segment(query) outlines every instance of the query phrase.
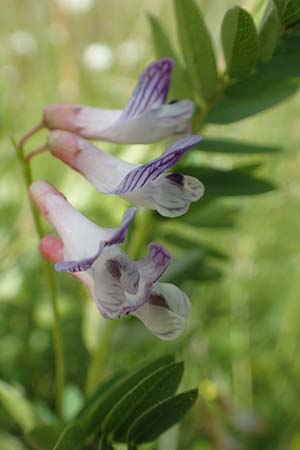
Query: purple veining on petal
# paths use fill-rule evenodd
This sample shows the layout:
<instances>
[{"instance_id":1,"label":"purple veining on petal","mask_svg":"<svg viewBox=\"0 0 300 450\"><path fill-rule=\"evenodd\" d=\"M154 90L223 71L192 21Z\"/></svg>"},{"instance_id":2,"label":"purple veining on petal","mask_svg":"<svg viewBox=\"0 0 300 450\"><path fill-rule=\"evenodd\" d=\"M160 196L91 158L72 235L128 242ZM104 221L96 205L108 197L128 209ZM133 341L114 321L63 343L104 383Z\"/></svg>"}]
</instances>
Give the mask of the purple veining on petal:
<instances>
[{"instance_id":1,"label":"purple veining on petal","mask_svg":"<svg viewBox=\"0 0 300 450\"><path fill-rule=\"evenodd\" d=\"M163 58L148 66L141 75L137 85L130 99L119 120L122 121L139 115L154 104L160 105L165 102L170 86L171 76L174 65L174 60L167 58Z\"/></svg>"},{"instance_id":2,"label":"purple veining on petal","mask_svg":"<svg viewBox=\"0 0 300 450\"><path fill-rule=\"evenodd\" d=\"M131 192L137 189L141 189L145 185L154 180L163 172L174 165L185 153L193 147L201 140L201 136L192 135L179 140L172 145L159 157L146 164L139 166L127 174L116 188L109 193L118 194L123 194L127 192Z\"/></svg>"},{"instance_id":3,"label":"purple veining on petal","mask_svg":"<svg viewBox=\"0 0 300 450\"><path fill-rule=\"evenodd\" d=\"M148 279L152 283L156 282L163 274L169 265L171 260L171 256L167 250L160 244L156 243L150 243L148 246L149 252L147 257L143 259L136 262L136 264L141 275L141 277Z\"/></svg>"},{"instance_id":4,"label":"purple veining on petal","mask_svg":"<svg viewBox=\"0 0 300 450\"><path fill-rule=\"evenodd\" d=\"M55 270L59 272L76 272L87 271L101 254L105 247L111 246L117 244L123 243L125 239L129 225L135 214L137 209L133 207L128 209L124 214L121 225L113 231L116 233L108 240L100 242L98 250L96 254L90 257L81 260L73 261L63 261L55 264Z\"/></svg>"},{"instance_id":5,"label":"purple veining on petal","mask_svg":"<svg viewBox=\"0 0 300 450\"><path fill-rule=\"evenodd\" d=\"M80 260L76 261L63 261L55 264L55 270L58 272L68 272L72 273L86 271L90 268L95 261L100 255L104 249L106 245L106 241L101 241L97 252L94 256Z\"/></svg>"},{"instance_id":6,"label":"purple veining on petal","mask_svg":"<svg viewBox=\"0 0 300 450\"><path fill-rule=\"evenodd\" d=\"M130 223L137 211L137 208L133 207L132 207L128 209L127 209L123 217L122 222L120 227L116 229L116 233L111 239L106 242L106 245L111 245L123 243L126 237L126 236L128 229Z\"/></svg>"}]
</instances>

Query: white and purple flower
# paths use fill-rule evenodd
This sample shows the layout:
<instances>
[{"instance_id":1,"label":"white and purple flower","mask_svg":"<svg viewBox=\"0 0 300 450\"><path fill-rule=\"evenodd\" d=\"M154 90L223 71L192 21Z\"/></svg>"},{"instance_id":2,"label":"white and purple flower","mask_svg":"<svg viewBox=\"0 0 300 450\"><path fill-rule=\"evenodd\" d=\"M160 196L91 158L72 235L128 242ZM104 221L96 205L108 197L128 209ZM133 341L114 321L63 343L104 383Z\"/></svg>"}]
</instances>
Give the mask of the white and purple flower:
<instances>
[{"instance_id":1,"label":"white and purple flower","mask_svg":"<svg viewBox=\"0 0 300 450\"><path fill-rule=\"evenodd\" d=\"M102 193L118 195L134 204L157 210L162 216L173 217L180 216L188 210L191 203L200 199L204 192L204 187L198 179L178 173L166 173L165 171L174 165L185 153L196 145L202 139L198 136L193 135L180 139L167 148L161 156L143 165L133 164L106 153L82 138L70 132L57 130L50 133L47 146L54 156L58 157L74 169L84 175L95 188Z\"/></svg>"},{"instance_id":2,"label":"white and purple flower","mask_svg":"<svg viewBox=\"0 0 300 450\"><path fill-rule=\"evenodd\" d=\"M63 195L47 182L39 180L34 182L30 188L31 197L44 216L54 226L60 237L50 235L43 238L40 244L40 250L44 257L56 263L56 270L70 272L86 284L101 314L108 319L113 319L124 315L131 314L139 318L151 332L163 339L169 340L177 337L182 333L190 306L189 300L185 293L173 285L157 282L170 263L170 256L164 247L156 243L149 244L148 256L141 260L133 261L116 245L124 242L128 227L135 213L135 208L129 208L125 213L120 227L106 229L100 228L77 211L70 205Z\"/></svg>"},{"instance_id":3,"label":"white and purple flower","mask_svg":"<svg viewBox=\"0 0 300 450\"><path fill-rule=\"evenodd\" d=\"M174 63L173 59L163 58L149 65L143 72L140 77L137 85L127 105L124 110L106 110L86 106L62 104L52 105L45 108L43 118L44 126L51 130L60 129L73 132L87 139L94 139L124 144L147 144L159 141L172 135L185 133L189 131L189 123L194 111L194 103L188 99L166 103L166 99L169 90Z\"/></svg>"},{"instance_id":4,"label":"white and purple flower","mask_svg":"<svg viewBox=\"0 0 300 450\"><path fill-rule=\"evenodd\" d=\"M190 129L190 120L194 111L194 104L190 99L176 100L166 103L174 64L174 60L167 58L162 58L149 65L143 72L140 77L137 85L127 105L124 110L111 110L71 104L56 104L48 106L44 110L42 122L26 134L20 141L20 146L23 146L27 139L40 129L45 127L51 130L58 129L72 132L86 139L94 139L122 144L147 144L159 141L173 135L188 133Z\"/></svg>"}]
</instances>

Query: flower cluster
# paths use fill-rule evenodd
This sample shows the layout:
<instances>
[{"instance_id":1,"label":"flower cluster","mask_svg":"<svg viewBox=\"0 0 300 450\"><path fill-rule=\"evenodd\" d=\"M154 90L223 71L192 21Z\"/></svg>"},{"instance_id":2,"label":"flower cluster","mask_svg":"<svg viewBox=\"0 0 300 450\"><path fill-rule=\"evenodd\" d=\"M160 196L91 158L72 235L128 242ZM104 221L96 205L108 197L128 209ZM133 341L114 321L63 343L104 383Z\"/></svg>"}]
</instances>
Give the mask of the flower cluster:
<instances>
[{"instance_id":1,"label":"flower cluster","mask_svg":"<svg viewBox=\"0 0 300 450\"><path fill-rule=\"evenodd\" d=\"M85 106L61 104L48 106L44 111L42 122L21 140L21 145L38 129L45 127L50 130L47 144L33 154L46 150L80 173L101 193L118 195L134 204L155 210L163 216L174 217L184 214L193 202L199 200L205 190L198 179L178 173L166 173L183 155L200 141L200 136L189 134L189 124L194 108L193 102L188 99L166 103L174 63L171 59L163 58L148 66L141 75L132 96L124 110L105 110ZM86 285L100 312L108 320L130 314L139 318L150 331L162 339L174 339L183 331L190 304L187 295L173 284L160 283L159 279L170 264L171 256L160 243L149 243L148 254L144 259L133 260L118 246L125 240L128 228L136 212L135 206L126 210L119 228L100 228L72 207L63 195L46 181L37 180L30 187L31 197L43 215L57 231L59 237L50 235L43 238L40 244L40 251L45 258L54 262L57 271L69 272ZM177 134L186 135L174 142L157 158L143 165L129 163L106 153L87 140L94 139L124 144L151 143Z\"/></svg>"}]
</instances>

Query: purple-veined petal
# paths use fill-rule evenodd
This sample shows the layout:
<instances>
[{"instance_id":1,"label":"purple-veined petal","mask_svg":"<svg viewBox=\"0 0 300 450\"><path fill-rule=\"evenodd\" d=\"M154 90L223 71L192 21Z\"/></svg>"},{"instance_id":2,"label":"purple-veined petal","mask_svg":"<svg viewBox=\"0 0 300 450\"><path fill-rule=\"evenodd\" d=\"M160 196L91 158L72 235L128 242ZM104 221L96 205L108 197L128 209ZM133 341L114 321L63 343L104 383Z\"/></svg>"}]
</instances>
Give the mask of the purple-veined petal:
<instances>
[{"instance_id":1,"label":"purple-veined petal","mask_svg":"<svg viewBox=\"0 0 300 450\"><path fill-rule=\"evenodd\" d=\"M136 262L137 266L142 278L147 280L153 283L159 279L163 274L169 265L171 260L171 256L167 250L160 244L156 243L150 243L148 246L149 252L148 256L145 258Z\"/></svg>"},{"instance_id":2,"label":"purple-veined petal","mask_svg":"<svg viewBox=\"0 0 300 450\"><path fill-rule=\"evenodd\" d=\"M153 284L162 276L169 264L171 259L171 256L167 250L161 245L157 243L150 243L148 246L148 255L141 260L135 261L135 263L140 275L139 286L138 293L134 296L126 293L126 303L123 310L122 315L126 315L136 310L146 303L147 303L153 288Z\"/></svg>"},{"instance_id":3,"label":"purple-veined petal","mask_svg":"<svg viewBox=\"0 0 300 450\"><path fill-rule=\"evenodd\" d=\"M201 136L192 135L179 140L173 144L159 157L146 164L142 165L131 171L127 174L119 185L110 193L117 194L124 194L142 188L147 184L155 179L166 170L173 166L185 153L197 144L201 140Z\"/></svg>"},{"instance_id":4,"label":"purple-veined petal","mask_svg":"<svg viewBox=\"0 0 300 450\"><path fill-rule=\"evenodd\" d=\"M145 186L141 189L122 195L122 197L134 203L139 204L145 207L157 210L162 216L169 217L176 217L182 215L188 211L191 203L199 200L204 195L204 185L196 178L178 173L172 173L170 174L163 174L153 181Z\"/></svg>"},{"instance_id":5,"label":"purple-veined petal","mask_svg":"<svg viewBox=\"0 0 300 450\"><path fill-rule=\"evenodd\" d=\"M126 237L129 225L133 218L136 212L136 208L129 208L124 214L121 225L118 228L106 229L105 232L107 239L100 242L98 250L95 254L90 257L86 258L76 261L64 261L60 262L55 265L55 269L59 272L79 272L88 270L101 254L105 248L113 245L123 243Z\"/></svg>"},{"instance_id":6,"label":"purple-veined petal","mask_svg":"<svg viewBox=\"0 0 300 450\"><path fill-rule=\"evenodd\" d=\"M140 319L151 332L163 340L172 340L178 337L184 330L187 316L190 309L190 303L186 294L174 285L165 283L156 283L154 286L149 298L148 302L132 313L135 316Z\"/></svg>"},{"instance_id":7,"label":"purple-veined petal","mask_svg":"<svg viewBox=\"0 0 300 450\"><path fill-rule=\"evenodd\" d=\"M146 110L154 106L157 107L161 105L165 102L169 89L172 71L174 66L174 60L167 58L162 58L148 66L141 75L137 85L130 99L119 120L120 121L131 119L141 114Z\"/></svg>"}]
</instances>

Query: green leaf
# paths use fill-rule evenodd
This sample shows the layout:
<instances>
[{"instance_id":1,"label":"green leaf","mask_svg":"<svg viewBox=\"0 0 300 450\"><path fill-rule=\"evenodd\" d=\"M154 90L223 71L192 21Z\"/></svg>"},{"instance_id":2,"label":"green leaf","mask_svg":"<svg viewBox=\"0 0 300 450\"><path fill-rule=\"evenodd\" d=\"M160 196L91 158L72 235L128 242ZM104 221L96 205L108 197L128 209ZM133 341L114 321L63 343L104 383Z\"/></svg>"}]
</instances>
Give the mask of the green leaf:
<instances>
[{"instance_id":1,"label":"green leaf","mask_svg":"<svg viewBox=\"0 0 300 450\"><path fill-rule=\"evenodd\" d=\"M94 407L83 417L81 419L81 423L83 423L85 428L90 432L96 427L100 427L106 416L119 400L123 397L127 395L128 391L134 387L142 380L158 369L174 361L174 356L165 356L144 365L121 379L109 389L106 391L104 396L100 398L100 401L95 403Z\"/></svg>"},{"instance_id":2,"label":"green leaf","mask_svg":"<svg viewBox=\"0 0 300 450\"><path fill-rule=\"evenodd\" d=\"M198 389L185 392L172 397L161 402L150 409L134 421L128 432L128 441L131 441L137 444L141 443L150 442L158 438L161 434L181 420L182 418L194 404L198 396Z\"/></svg>"},{"instance_id":3,"label":"green leaf","mask_svg":"<svg viewBox=\"0 0 300 450\"><path fill-rule=\"evenodd\" d=\"M178 258L174 258L166 273L161 279L161 282L172 282L176 281L179 283L183 282L186 279L192 279L189 277L193 277L195 271L197 277L198 271L202 264L205 258L205 253L202 249L194 248L194 249L185 253Z\"/></svg>"},{"instance_id":4,"label":"green leaf","mask_svg":"<svg viewBox=\"0 0 300 450\"><path fill-rule=\"evenodd\" d=\"M26 397L22 389L18 387L14 387L4 381L0 380L0 402L9 414L16 422L20 427L20 428L26 432L30 431L31 429L35 427L37 421L33 407Z\"/></svg>"},{"instance_id":5,"label":"green leaf","mask_svg":"<svg viewBox=\"0 0 300 450\"><path fill-rule=\"evenodd\" d=\"M79 449L89 436L98 431L105 417L119 400L131 389L144 378L159 368L169 364L174 361L174 356L168 355L147 363L137 369L131 373L118 378L111 384L108 382L101 386L88 402L88 403L79 414L75 421L71 422L65 429L61 435L54 449L55 450L75 450Z\"/></svg>"},{"instance_id":6,"label":"green leaf","mask_svg":"<svg viewBox=\"0 0 300 450\"><path fill-rule=\"evenodd\" d=\"M73 422L69 423L62 433L59 438L55 445L53 450L76 450L82 448L82 447L87 436L86 429L85 431L84 425L83 427L79 421L77 422Z\"/></svg>"},{"instance_id":7,"label":"green leaf","mask_svg":"<svg viewBox=\"0 0 300 450\"><path fill-rule=\"evenodd\" d=\"M227 89L222 98L216 104L206 118L206 122L224 124L235 122L270 108L285 100L296 92L299 87L299 81L290 79L278 79L266 73L257 73L248 79L235 84Z\"/></svg>"},{"instance_id":8,"label":"green leaf","mask_svg":"<svg viewBox=\"0 0 300 450\"><path fill-rule=\"evenodd\" d=\"M295 24L297 24L300 20L300 5L299 0L274 0L275 3L278 9L279 14L281 22L286 28L291 27Z\"/></svg>"},{"instance_id":9,"label":"green leaf","mask_svg":"<svg viewBox=\"0 0 300 450\"><path fill-rule=\"evenodd\" d=\"M276 80L282 80L290 78L298 78L298 83L300 78L300 59L299 55L300 43L300 34L293 32L284 35L279 42L278 46L270 62L270 63L262 65L259 68L262 74Z\"/></svg>"},{"instance_id":10,"label":"green leaf","mask_svg":"<svg viewBox=\"0 0 300 450\"><path fill-rule=\"evenodd\" d=\"M98 450L114 450L112 445L111 444L108 440L107 435L103 434L100 439L99 446L98 445Z\"/></svg>"},{"instance_id":11,"label":"green leaf","mask_svg":"<svg viewBox=\"0 0 300 450\"><path fill-rule=\"evenodd\" d=\"M194 250L196 245L206 256L210 256L219 259L223 260L227 260L228 256L222 252L214 248L209 245L201 243L197 240L196 243L193 237L187 236L183 238L183 230L185 225L182 223L182 228L173 231L163 232L161 236L163 240L176 247L187 250Z\"/></svg>"},{"instance_id":12,"label":"green leaf","mask_svg":"<svg viewBox=\"0 0 300 450\"><path fill-rule=\"evenodd\" d=\"M205 187L205 195L207 198L214 197L238 196L264 194L275 189L275 187L270 181L253 176L246 167L239 167L238 169L224 170L205 167L194 167L184 167L183 169L185 174L196 177L202 181Z\"/></svg>"},{"instance_id":13,"label":"green leaf","mask_svg":"<svg viewBox=\"0 0 300 450\"><path fill-rule=\"evenodd\" d=\"M161 22L158 18L154 16L149 14L148 18L151 29L152 34L152 38L154 45L156 56L159 58L166 57L170 57L176 61L173 72L172 76L172 80L170 90L169 97L174 99L188 97L193 97L193 91L189 74L179 61L178 55L176 53L171 44L168 36Z\"/></svg>"},{"instance_id":14,"label":"green leaf","mask_svg":"<svg viewBox=\"0 0 300 450\"><path fill-rule=\"evenodd\" d=\"M243 78L249 75L254 70L258 58L259 42L255 24L250 14L246 11L238 6L234 6L233 8L229 9L225 15L222 25L222 42L228 73L232 78Z\"/></svg>"},{"instance_id":15,"label":"green leaf","mask_svg":"<svg viewBox=\"0 0 300 450\"><path fill-rule=\"evenodd\" d=\"M192 280L196 281L203 280L209 281L218 279L221 275L221 273L217 268L210 266L206 263L206 255L205 250L197 247L190 251L186 252L173 260L166 274L161 278L161 282L175 282L179 286L188 280Z\"/></svg>"},{"instance_id":16,"label":"green leaf","mask_svg":"<svg viewBox=\"0 0 300 450\"><path fill-rule=\"evenodd\" d=\"M76 419L80 419L94 409L97 404L102 396L104 395L107 390L112 388L112 386L116 384L122 377L127 376L127 372L126 375L122 372L117 374L105 382L100 384L94 393L90 396L76 416Z\"/></svg>"},{"instance_id":17,"label":"green leaf","mask_svg":"<svg viewBox=\"0 0 300 450\"><path fill-rule=\"evenodd\" d=\"M236 206L231 206L224 204L220 202L215 202L209 203L202 205L199 201L199 205L195 205L189 212L180 218L180 222L187 223L190 225L197 227L212 228L230 228L235 226L236 224L239 212L239 208Z\"/></svg>"},{"instance_id":18,"label":"green leaf","mask_svg":"<svg viewBox=\"0 0 300 450\"><path fill-rule=\"evenodd\" d=\"M269 153L278 152L282 149L277 146L272 146L249 143L242 141L230 139L216 139L203 137L205 138L197 146L194 151L201 150L201 151L210 152L226 153L235 154L248 154Z\"/></svg>"},{"instance_id":19,"label":"green leaf","mask_svg":"<svg viewBox=\"0 0 300 450\"><path fill-rule=\"evenodd\" d=\"M260 48L260 60L265 63L269 62L271 59L278 43L282 30L280 19L277 8L274 4L273 0L269 0L263 17L260 26L259 36Z\"/></svg>"},{"instance_id":20,"label":"green leaf","mask_svg":"<svg viewBox=\"0 0 300 450\"><path fill-rule=\"evenodd\" d=\"M138 417L151 407L160 401L170 396L176 392L183 374L184 368L183 362L172 363L159 369L144 379L128 392L127 395L120 399L113 408L103 423L102 429L108 433L113 433L115 440L126 440L126 433L132 422Z\"/></svg>"},{"instance_id":21,"label":"green leaf","mask_svg":"<svg viewBox=\"0 0 300 450\"><path fill-rule=\"evenodd\" d=\"M175 0L175 10L177 25L179 40L181 45L183 56L185 60L187 69L190 74L196 90L198 94L202 99L207 100L211 98L217 87L218 81L218 77L216 63L210 35L205 24L200 10L194 0Z\"/></svg>"},{"instance_id":22,"label":"green leaf","mask_svg":"<svg viewBox=\"0 0 300 450\"><path fill-rule=\"evenodd\" d=\"M33 443L37 447L41 450L52 450L56 443L59 436L64 429L64 425L58 422L56 423L39 425L32 430L26 435L26 439Z\"/></svg>"}]
</instances>

